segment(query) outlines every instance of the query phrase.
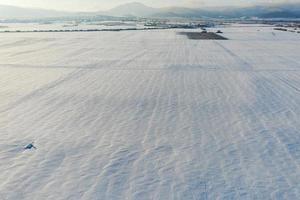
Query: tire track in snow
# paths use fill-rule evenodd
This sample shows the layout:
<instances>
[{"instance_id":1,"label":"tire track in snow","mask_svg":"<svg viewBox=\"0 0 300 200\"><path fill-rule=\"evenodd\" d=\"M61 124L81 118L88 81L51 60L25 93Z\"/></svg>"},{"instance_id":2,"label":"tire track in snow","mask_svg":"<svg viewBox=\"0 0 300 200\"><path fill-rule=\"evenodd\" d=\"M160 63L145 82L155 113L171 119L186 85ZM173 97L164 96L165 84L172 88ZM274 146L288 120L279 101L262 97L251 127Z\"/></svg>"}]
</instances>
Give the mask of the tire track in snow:
<instances>
[{"instance_id":1,"label":"tire track in snow","mask_svg":"<svg viewBox=\"0 0 300 200\"><path fill-rule=\"evenodd\" d=\"M255 130L261 134L256 135L256 143L262 145L260 146L254 145L255 143L251 143L252 149L258 149L257 154L258 157L262 166L267 170L270 177L274 177L274 179L278 177L282 177L282 182L284 182L292 188L293 180L284 175L280 169L285 168L285 163L290 163L287 165L291 165L295 166L294 159L290 156L282 142L278 140L277 136L273 134L269 134L270 132L267 127L269 127L265 124L265 120L271 117L273 118L272 113L274 112L274 108L282 108L287 107L281 103L285 102L279 94L278 88L274 87L274 83L269 82L267 77L263 76L259 77L255 76L253 82L253 83L257 84L258 91L257 92L258 95L262 95L253 106L247 106L250 112L244 115L252 118L253 120L250 121L249 129ZM274 158L273 151L274 147L278 153L287 155L277 156L286 160L279 163L277 159L274 163L270 156ZM263 100L264 96L272 99L270 100ZM266 198L266 196L262 196L258 198ZM274 182L278 182L278 180L273 180ZM266 135L267 137L263 136Z\"/></svg>"},{"instance_id":2,"label":"tire track in snow","mask_svg":"<svg viewBox=\"0 0 300 200\"><path fill-rule=\"evenodd\" d=\"M49 83L34 91L22 97L16 101L6 106L6 108L0 110L0 113L2 113L12 109L21 104L30 100L31 99L38 97L36 96L41 96L48 92L50 90L71 80L73 80L80 77L92 72L96 70L95 68L91 68L94 70L89 70L83 69L75 70L64 77L58 79L53 82ZM118 65L127 64L131 61L116 60L111 62L109 65ZM133 60L145 54L145 51L140 51L142 52L139 52L130 59L134 59ZM127 54L131 56L131 53Z\"/></svg>"},{"instance_id":3,"label":"tire track in snow","mask_svg":"<svg viewBox=\"0 0 300 200\"><path fill-rule=\"evenodd\" d=\"M41 96L46 93L50 90L74 78L82 76L86 71L84 70L77 70L72 72L66 76L48 84L47 84L44 86L20 98L16 101L6 106L6 108L0 110L0 113L2 113L12 109L18 106L23 103L28 101L39 96Z\"/></svg>"},{"instance_id":4,"label":"tire track in snow","mask_svg":"<svg viewBox=\"0 0 300 200\"><path fill-rule=\"evenodd\" d=\"M236 61L239 63L237 63L239 67L241 70L252 71L253 69L253 68L249 63L244 60L238 55L228 48L224 46L224 45L220 43L222 42L214 41L215 44L221 48L228 54Z\"/></svg>"}]
</instances>

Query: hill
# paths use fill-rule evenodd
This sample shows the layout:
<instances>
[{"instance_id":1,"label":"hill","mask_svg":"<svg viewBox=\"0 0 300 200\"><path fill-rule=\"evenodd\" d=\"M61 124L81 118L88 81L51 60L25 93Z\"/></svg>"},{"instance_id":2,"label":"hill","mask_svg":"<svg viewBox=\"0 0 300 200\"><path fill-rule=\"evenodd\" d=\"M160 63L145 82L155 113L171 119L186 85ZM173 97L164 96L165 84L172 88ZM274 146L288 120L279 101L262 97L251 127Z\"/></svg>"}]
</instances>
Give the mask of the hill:
<instances>
[{"instance_id":1,"label":"hill","mask_svg":"<svg viewBox=\"0 0 300 200\"><path fill-rule=\"evenodd\" d=\"M52 10L28 8L16 7L14 6L0 5L0 19L20 19L43 18L74 16L74 17L91 16L95 16L99 15L106 16L112 16L125 17L129 16L140 17L151 17L170 18L174 17L189 18L247 18L255 17L260 18L300 18L300 4L274 4L246 7L243 8L239 7L200 8L169 7L167 8L153 8L136 2L121 5L106 11L80 13L76 12L68 12Z\"/></svg>"}]
</instances>

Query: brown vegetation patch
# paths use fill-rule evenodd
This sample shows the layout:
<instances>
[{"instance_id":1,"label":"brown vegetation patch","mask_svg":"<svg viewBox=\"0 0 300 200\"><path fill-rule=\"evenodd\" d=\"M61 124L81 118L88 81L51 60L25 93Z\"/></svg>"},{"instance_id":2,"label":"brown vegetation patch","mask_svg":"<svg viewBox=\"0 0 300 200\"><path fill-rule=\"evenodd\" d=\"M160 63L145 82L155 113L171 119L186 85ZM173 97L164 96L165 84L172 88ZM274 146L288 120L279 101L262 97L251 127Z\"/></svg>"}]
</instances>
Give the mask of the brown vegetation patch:
<instances>
[{"instance_id":1,"label":"brown vegetation patch","mask_svg":"<svg viewBox=\"0 0 300 200\"><path fill-rule=\"evenodd\" d=\"M218 34L211 32L181 32L178 34L185 35L190 39L195 40L228 40L228 39Z\"/></svg>"}]
</instances>

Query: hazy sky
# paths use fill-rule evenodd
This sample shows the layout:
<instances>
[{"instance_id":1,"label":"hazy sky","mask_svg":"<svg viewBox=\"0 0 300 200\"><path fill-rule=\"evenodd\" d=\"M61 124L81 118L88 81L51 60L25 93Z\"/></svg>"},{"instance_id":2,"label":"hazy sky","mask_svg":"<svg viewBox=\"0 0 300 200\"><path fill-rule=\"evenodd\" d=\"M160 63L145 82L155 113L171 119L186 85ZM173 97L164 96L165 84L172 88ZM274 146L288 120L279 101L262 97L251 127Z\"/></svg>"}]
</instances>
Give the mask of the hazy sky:
<instances>
[{"instance_id":1,"label":"hazy sky","mask_svg":"<svg viewBox=\"0 0 300 200\"><path fill-rule=\"evenodd\" d=\"M80 11L86 11L105 10L121 4L135 1L136 2L140 2L153 7L183 6L190 7L213 6L242 6L254 4L265 3L270 3L293 2L300 2L300 0L0 0L0 4L13 5L27 7L33 7L51 9L61 10Z\"/></svg>"}]
</instances>

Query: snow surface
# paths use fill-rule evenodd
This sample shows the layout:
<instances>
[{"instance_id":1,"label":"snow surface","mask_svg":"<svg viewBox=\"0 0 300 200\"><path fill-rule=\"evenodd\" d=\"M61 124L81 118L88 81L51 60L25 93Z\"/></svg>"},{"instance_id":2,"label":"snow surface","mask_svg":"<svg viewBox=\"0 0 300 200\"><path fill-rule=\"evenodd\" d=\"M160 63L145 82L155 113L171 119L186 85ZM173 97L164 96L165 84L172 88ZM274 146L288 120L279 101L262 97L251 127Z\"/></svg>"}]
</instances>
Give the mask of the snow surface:
<instances>
[{"instance_id":1,"label":"snow surface","mask_svg":"<svg viewBox=\"0 0 300 200\"><path fill-rule=\"evenodd\" d=\"M300 34L287 32L273 31L271 27L229 27L221 29L229 41L212 41L190 40L185 36L176 34L179 30L169 30L75 33L18 33L0 34L0 200L33 199L144 199L300 199L300 40ZM37 149L25 150L26 145L33 143Z\"/></svg>"},{"instance_id":2,"label":"snow surface","mask_svg":"<svg viewBox=\"0 0 300 200\"><path fill-rule=\"evenodd\" d=\"M1 32L10 31L40 31L61 30L83 30L98 29L102 30L113 29L125 29L132 28L141 29L146 28L143 23L129 22L112 22L100 21L102 22L86 23L81 23L77 24L73 22L62 22L48 23L50 24L44 23L46 24L40 23L0 23L0 34Z\"/></svg>"}]
</instances>

